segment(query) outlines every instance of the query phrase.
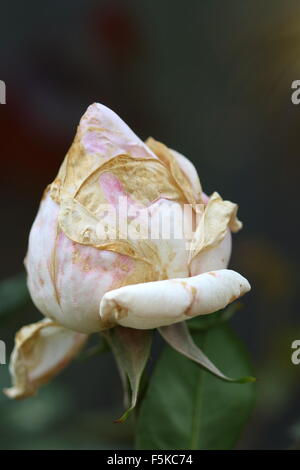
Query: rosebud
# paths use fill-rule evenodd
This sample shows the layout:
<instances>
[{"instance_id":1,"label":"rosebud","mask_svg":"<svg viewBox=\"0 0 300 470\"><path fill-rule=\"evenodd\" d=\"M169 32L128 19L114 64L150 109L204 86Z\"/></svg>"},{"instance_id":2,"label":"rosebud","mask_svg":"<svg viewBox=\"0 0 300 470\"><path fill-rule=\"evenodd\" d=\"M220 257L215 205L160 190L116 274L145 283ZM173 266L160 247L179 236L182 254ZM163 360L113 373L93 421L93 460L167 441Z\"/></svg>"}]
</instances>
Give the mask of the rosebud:
<instances>
[{"instance_id":1,"label":"rosebud","mask_svg":"<svg viewBox=\"0 0 300 470\"><path fill-rule=\"evenodd\" d=\"M6 391L8 396L16 398L33 394L40 385L46 382L68 363L84 343L88 334L103 331L119 325L140 330L159 328L186 320L198 315L209 314L224 307L250 289L248 281L238 273L226 269L231 251L231 231L238 231L242 227L236 216L237 205L223 200L217 192L209 198L203 193L195 168L187 158L151 138L143 143L115 113L101 104L92 104L81 119L75 139L53 183L46 189L36 218L30 233L28 253L25 262L28 275L28 286L33 302L47 319L22 329L17 335L10 365L14 386ZM171 214L169 233L165 237L163 224Z\"/></svg>"}]
</instances>

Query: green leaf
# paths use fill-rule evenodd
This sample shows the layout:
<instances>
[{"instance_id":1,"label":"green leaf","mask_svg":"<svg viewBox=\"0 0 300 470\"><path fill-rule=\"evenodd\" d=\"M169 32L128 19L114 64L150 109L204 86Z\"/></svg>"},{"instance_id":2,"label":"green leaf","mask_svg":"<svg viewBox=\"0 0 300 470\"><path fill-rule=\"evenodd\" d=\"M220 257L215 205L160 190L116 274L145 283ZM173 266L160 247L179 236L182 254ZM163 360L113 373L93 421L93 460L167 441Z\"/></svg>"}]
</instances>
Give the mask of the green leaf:
<instances>
[{"instance_id":1,"label":"green leaf","mask_svg":"<svg viewBox=\"0 0 300 470\"><path fill-rule=\"evenodd\" d=\"M159 328L159 331L162 336L171 347L188 358L194 361L201 367L220 379L229 382L243 383L254 382L255 378L248 376L236 379L228 377L222 373L194 342L193 339L185 322L182 322Z\"/></svg>"},{"instance_id":2,"label":"green leaf","mask_svg":"<svg viewBox=\"0 0 300 470\"><path fill-rule=\"evenodd\" d=\"M129 414L135 407L137 402L141 379L144 370L149 356L152 342L152 330L138 330L130 328L126 328L119 326L113 328L102 333L111 347L118 365L123 384L125 395L125 404L128 408L116 422L124 422L127 418ZM130 399L128 395L128 381L130 386Z\"/></svg>"},{"instance_id":3,"label":"green leaf","mask_svg":"<svg viewBox=\"0 0 300 470\"><path fill-rule=\"evenodd\" d=\"M26 277L25 273L21 273L11 278L4 280L0 282L0 319L1 319L23 307L30 301L30 296L26 284Z\"/></svg>"},{"instance_id":4,"label":"green leaf","mask_svg":"<svg viewBox=\"0 0 300 470\"><path fill-rule=\"evenodd\" d=\"M255 387L254 383L244 384L228 383L220 380L199 367L192 361L183 356L167 345L157 363L144 399L141 406L137 424L136 437L136 449L167 449L229 449L233 447L237 440L244 425L248 418L253 405ZM223 325L204 331L197 331L193 333L193 338L196 344L226 373L232 376L240 376L251 372L248 359L243 347L227 325Z\"/></svg>"}]
</instances>

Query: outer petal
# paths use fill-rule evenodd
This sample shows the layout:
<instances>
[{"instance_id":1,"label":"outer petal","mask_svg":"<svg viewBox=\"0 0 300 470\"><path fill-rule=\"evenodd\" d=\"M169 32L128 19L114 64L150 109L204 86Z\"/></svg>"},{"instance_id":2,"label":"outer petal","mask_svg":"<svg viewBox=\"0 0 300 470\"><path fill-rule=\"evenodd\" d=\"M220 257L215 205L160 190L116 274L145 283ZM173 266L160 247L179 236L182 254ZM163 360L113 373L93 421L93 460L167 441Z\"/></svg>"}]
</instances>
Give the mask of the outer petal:
<instances>
[{"instance_id":1,"label":"outer petal","mask_svg":"<svg viewBox=\"0 0 300 470\"><path fill-rule=\"evenodd\" d=\"M75 330L82 333L90 333L99 331L103 329L98 313L100 300L106 291L117 288L128 283L146 282L154 279L148 277L146 268L143 262L138 263L128 257L105 250L97 250L89 246L85 246L74 243L60 231L57 222L59 207L47 194L41 204L38 214L31 230L29 241L29 247L25 263L28 275L28 286L32 299L36 306L44 315L68 329Z\"/></svg>"},{"instance_id":2,"label":"outer petal","mask_svg":"<svg viewBox=\"0 0 300 470\"><path fill-rule=\"evenodd\" d=\"M123 326L139 329L150 329L168 325L188 319L194 316L212 313L222 308L251 289L247 280L239 274L231 270L218 270L187 278L180 278L121 287L105 294L100 304L100 315L103 321L112 325L117 323Z\"/></svg>"},{"instance_id":3,"label":"outer petal","mask_svg":"<svg viewBox=\"0 0 300 470\"><path fill-rule=\"evenodd\" d=\"M225 269L228 265L231 253L232 242L232 238L230 229L228 227L225 237L215 246L209 249L202 251L196 256L192 260L190 264L190 270L191 276L193 276L204 273L209 271L216 270Z\"/></svg>"},{"instance_id":4,"label":"outer petal","mask_svg":"<svg viewBox=\"0 0 300 470\"><path fill-rule=\"evenodd\" d=\"M17 334L15 340L15 347L12 354L10 364L10 371L13 381L13 387L4 390L5 394L10 398L19 399L34 395L39 387L48 382L66 366L70 362L85 343L87 336L64 328L48 319L23 327Z\"/></svg>"}]
</instances>

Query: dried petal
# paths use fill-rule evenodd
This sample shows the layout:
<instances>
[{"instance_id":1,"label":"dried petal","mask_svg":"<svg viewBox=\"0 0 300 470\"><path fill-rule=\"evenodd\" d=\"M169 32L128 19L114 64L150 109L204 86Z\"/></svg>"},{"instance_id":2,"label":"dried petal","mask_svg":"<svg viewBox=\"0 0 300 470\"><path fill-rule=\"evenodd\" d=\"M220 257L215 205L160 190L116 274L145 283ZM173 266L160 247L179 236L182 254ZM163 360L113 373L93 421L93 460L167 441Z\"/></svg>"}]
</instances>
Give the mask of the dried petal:
<instances>
[{"instance_id":1,"label":"dried petal","mask_svg":"<svg viewBox=\"0 0 300 470\"><path fill-rule=\"evenodd\" d=\"M48 382L64 368L65 368L83 346L87 338L87 336L64 328L48 319L44 319L43 321L23 327L16 335L15 344L10 363L10 370L13 380L13 386L3 392L10 398L24 398L35 394L40 386Z\"/></svg>"},{"instance_id":2,"label":"dried petal","mask_svg":"<svg viewBox=\"0 0 300 470\"><path fill-rule=\"evenodd\" d=\"M182 164L183 166L182 160L186 158L178 154L177 158L171 150L163 144L159 142L152 138L148 138L146 143L151 150L165 163L178 187L182 192L186 201L191 204L195 204L201 202L201 194L202 192L200 184L199 177L196 185L194 182L194 188L191 182L191 180L183 170ZM187 164L185 161L184 168L187 169ZM189 167L189 173L192 171ZM179 162L181 162L181 166Z\"/></svg>"},{"instance_id":3,"label":"dried petal","mask_svg":"<svg viewBox=\"0 0 300 470\"><path fill-rule=\"evenodd\" d=\"M190 261L201 252L216 246L224 239L228 228L229 227L231 231L236 232L242 228L242 223L237 218L238 205L228 201L224 201L218 193L215 191L209 199L202 217L198 224L193 240L191 244Z\"/></svg>"}]
</instances>

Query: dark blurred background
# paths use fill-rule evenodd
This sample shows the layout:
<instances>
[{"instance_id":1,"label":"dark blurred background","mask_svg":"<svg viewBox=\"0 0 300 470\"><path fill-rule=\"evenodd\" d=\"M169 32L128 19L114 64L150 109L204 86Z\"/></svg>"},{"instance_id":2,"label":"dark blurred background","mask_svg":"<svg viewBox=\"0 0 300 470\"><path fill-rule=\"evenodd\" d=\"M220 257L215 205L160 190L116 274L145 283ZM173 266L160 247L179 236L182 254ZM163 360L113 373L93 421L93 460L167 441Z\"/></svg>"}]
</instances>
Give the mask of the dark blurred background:
<instances>
[{"instance_id":1,"label":"dark blurred background","mask_svg":"<svg viewBox=\"0 0 300 470\"><path fill-rule=\"evenodd\" d=\"M252 291L243 301L244 307L233 320L234 327L248 347L258 379L258 396L255 412L237 447L251 449L297 447L300 440L300 366L291 365L291 342L300 338L298 261L299 257L298 204L300 138L300 107L291 103L291 82L300 78L300 1L259 0L163 1L71 0L44 2L29 0L1 2L0 55L0 77L7 85L7 104L0 107L1 165L0 177L1 231L1 279L7 278L22 271L28 235L44 187L52 181L74 135L79 119L89 104L98 101L112 108L144 139L150 135L185 154L196 166L206 193L218 190L223 197L239 203L244 230L235 236L231 266L246 276L252 284ZM121 411L121 385L112 358L108 355L81 362L76 361L37 397L24 402L12 403L0 395L0 448L117 448L132 447L131 425L116 426L111 422ZM9 317L0 325L0 338L6 341L10 353L16 329L29 322L39 320L41 315L30 305L20 312ZM0 365L0 386L9 385L7 368Z\"/></svg>"}]
</instances>

